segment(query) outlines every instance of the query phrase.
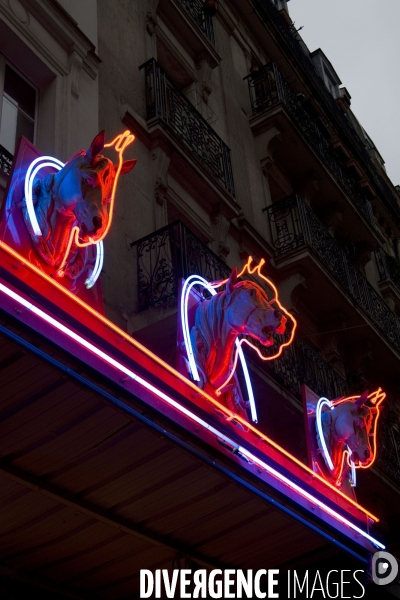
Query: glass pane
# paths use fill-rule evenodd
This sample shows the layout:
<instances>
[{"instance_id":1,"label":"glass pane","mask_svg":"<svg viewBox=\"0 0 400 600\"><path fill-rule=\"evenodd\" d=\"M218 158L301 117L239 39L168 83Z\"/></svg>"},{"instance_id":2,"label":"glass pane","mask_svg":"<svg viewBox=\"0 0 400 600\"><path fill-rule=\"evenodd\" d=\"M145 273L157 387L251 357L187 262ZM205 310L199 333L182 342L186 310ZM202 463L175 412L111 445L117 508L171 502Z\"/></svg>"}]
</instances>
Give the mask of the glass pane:
<instances>
[{"instance_id":1,"label":"glass pane","mask_svg":"<svg viewBox=\"0 0 400 600\"><path fill-rule=\"evenodd\" d=\"M20 136L24 136L33 143L34 126L34 122L32 121L22 113L19 110L18 115L16 133L16 142Z\"/></svg>"},{"instance_id":2,"label":"glass pane","mask_svg":"<svg viewBox=\"0 0 400 600\"><path fill-rule=\"evenodd\" d=\"M0 144L13 155L15 150L16 135L17 131L18 111L17 107L4 96L3 97L2 112L1 116L0 133Z\"/></svg>"},{"instance_id":3,"label":"glass pane","mask_svg":"<svg viewBox=\"0 0 400 600\"><path fill-rule=\"evenodd\" d=\"M28 83L7 65L6 66L5 73L4 92L10 96L17 103L18 108L22 110L33 119L35 115L35 98L36 94L35 89L31 87Z\"/></svg>"}]
</instances>

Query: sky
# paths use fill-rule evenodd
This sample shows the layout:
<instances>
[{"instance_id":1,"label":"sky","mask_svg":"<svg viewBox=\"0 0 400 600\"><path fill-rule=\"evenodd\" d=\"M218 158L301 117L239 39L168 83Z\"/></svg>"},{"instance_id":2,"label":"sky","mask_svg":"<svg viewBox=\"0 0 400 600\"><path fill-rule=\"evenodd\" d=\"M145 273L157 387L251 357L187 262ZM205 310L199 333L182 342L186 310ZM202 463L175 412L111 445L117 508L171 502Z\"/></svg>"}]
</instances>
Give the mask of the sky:
<instances>
[{"instance_id":1,"label":"sky","mask_svg":"<svg viewBox=\"0 0 400 600\"><path fill-rule=\"evenodd\" d=\"M387 173L395 186L400 183L400 0L291 0L288 4L289 13L298 30L303 25L303 29L299 32L310 51L321 48L331 63L340 79L351 95L351 108L384 159Z\"/></svg>"}]
</instances>

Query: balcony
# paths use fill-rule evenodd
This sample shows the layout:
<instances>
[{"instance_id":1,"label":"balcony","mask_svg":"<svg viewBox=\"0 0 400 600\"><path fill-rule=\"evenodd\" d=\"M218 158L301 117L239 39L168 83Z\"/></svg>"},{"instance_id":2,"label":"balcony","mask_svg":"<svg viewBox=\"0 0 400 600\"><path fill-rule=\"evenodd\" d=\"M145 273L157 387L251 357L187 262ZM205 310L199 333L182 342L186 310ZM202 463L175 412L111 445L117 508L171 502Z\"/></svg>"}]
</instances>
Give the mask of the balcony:
<instances>
[{"instance_id":1,"label":"balcony","mask_svg":"<svg viewBox=\"0 0 400 600\"><path fill-rule=\"evenodd\" d=\"M382 416L378 434L380 441L380 450L377 456L377 468L382 472L400 487L400 432L394 425L395 419L383 414Z\"/></svg>"},{"instance_id":2,"label":"balcony","mask_svg":"<svg viewBox=\"0 0 400 600\"><path fill-rule=\"evenodd\" d=\"M383 248L378 248L375 252L375 258L379 273L379 281L378 285L381 293L390 308L398 314L400 313L400 264L398 260L392 256L388 255Z\"/></svg>"},{"instance_id":3,"label":"balcony","mask_svg":"<svg viewBox=\"0 0 400 600\"><path fill-rule=\"evenodd\" d=\"M9 175L10 173L13 159L13 155L9 152L2 146L0 144L0 169L4 174Z\"/></svg>"},{"instance_id":4,"label":"balcony","mask_svg":"<svg viewBox=\"0 0 400 600\"><path fill-rule=\"evenodd\" d=\"M265 367L278 382L283 383L285 387L291 391L299 398L301 397L301 385L305 384L317 394L331 398L335 398L345 396L349 391L348 381L344 378L324 360L320 354L300 338L296 338L292 344L284 352L281 357L275 360L265 363Z\"/></svg>"},{"instance_id":5,"label":"balcony","mask_svg":"<svg viewBox=\"0 0 400 600\"><path fill-rule=\"evenodd\" d=\"M207 122L186 97L172 82L153 58L139 68L145 71L147 117L148 121L159 119L168 129L172 131L197 158L222 185L234 198L235 194L230 155L230 150Z\"/></svg>"},{"instance_id":6,"label":"balcony","mask_svg":"<svg viewBox=\"0 0 400 600\"><path fill-rule=\"evenodd\" d=\"M369 283L363 274L350 260L340 244L331 236L329 232L307 205L296 195L292 195L266 209L270 220L275 250L275 255L278 259L296 249L303 248L309 248L336 281L355 306L360 309L368 320L384 337L389 346L400 352L400 320L383 299Z\"/></svg>"},{"instance_id":7,"label":"balcony","mask_svg":"<svg viewBox=\"0 0 400 600\"><path fill-rule=\"evenodd\" d=\"M377 261L379 272L380 277L380 281L385 281L390 280L397 289L398 294L400 294L400 264L398 260L389 255L380 247L375 253Z\"/></svg>"},{"instance_id":8,"label":"balcony","mask_svg":"<svg viewBox=\"0 0 400 600\"><path fill-rule=\"evenodd\" d=\"M282 103L296 125L301 131L319 158L323 162L358 212L362 215L369 225L375 228L375 222L370 203L367 199L365 194L353 178L349 175L349 171L337 157L333 148L322 131L306 111L293 89L288 85L275 63L270 62L259 70L255 75L251 75L246 78L248 82L252 111L254 115L273 108Z\"/></svg>"},{"instance_id":9,"label":"balcony","mask_svg":"<svg viewBox=\"0 0 400 600\"><path fill-rule=\"evenodd\" d=\"M139 311L158 306L177 298L179 280L194 274L200 275L210 281L215 281L226 278L232 270L224 263L195 235L179 220L145 237L140 239L132 244L136 250Z\"/></svg>"},{"instance_id":10,"label":"balcony","mask_svg":"<svg viewBox=\"0 0 400 600\"><path fill-rule=\"evenodd\" d=\"M182 4L197 24L201 29L211 43L215 45L214 31L212 18L204 13L203 4L203 0L181 0Z\"/></svg>"},{"instance_id":11,"label":"balcony","mask_svg":"<svg viewBox=\"0 0 400 600\"><path fill-rule=\"evenodd\" d=\"M260 16L266 23L268 27L272 24L279 33L282 40L302 69L325 106L330 119L334 121L336 126L361 160L373 184L379 192L380 198L394 218L398 219L400 215L400 208L394 193L374 165L361 139L338 106L315 69L308 55L304 52L300 43L290 26L283 18L270 0L253 0L254 5Z\"/></svg>"}]
</instances>

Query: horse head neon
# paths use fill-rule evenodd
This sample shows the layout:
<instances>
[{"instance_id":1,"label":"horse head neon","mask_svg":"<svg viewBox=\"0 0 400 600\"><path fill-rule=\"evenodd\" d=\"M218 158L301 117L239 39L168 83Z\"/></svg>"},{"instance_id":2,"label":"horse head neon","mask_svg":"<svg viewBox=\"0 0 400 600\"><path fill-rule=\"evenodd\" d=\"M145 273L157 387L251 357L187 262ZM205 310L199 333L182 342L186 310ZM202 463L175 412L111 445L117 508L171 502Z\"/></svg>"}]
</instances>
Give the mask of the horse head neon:
<instances>
[{"instance_id":1,"label":"horse head neon","mask_svg":"<svg viewBox=\"0 0 400 600\"><path fill-rule=\"evenodd\" d=\"M115 193L119 175L130 171L136 165L136 160L123 161L123 151L135 138L127 131L118 136L110 144L105 144L103 131L96 136L86 153L82 150L75 153L63 167L41 179L33 182L36 173L41 166L53 166L48 163L43 163L34 170L28 169L25 192L24 219L36 250L44 261L55 269L58 275L75 279L82 271L85 266L87 254L86 248L101 241L110 229L113 216ZM101 154L104 148L112 148L118 153L118 163L114 165L111 160Z\"/></svg>"},{"instance_id":2,"label":"horse head neon","mask_svg":"<svg viewBox=\"0 0 400 600\"><path fill-rule=\"evenodd\" d=\"M317 429L317 441L331 476L335 481L336 485L340 486L346 473L350 467L357 468L367 468L371 467L376 457L376 435L378 418L386 395L380 388L369 395L367 390L362 395L343 398L331 402L324 398L320 399L317 409L316 425Z\"/></svg>"},{"instance_id":3,"label":"horse head neon","mask_svg":"<svg viewBox=\"0 0 400 600\"><path fill-rule=\"evenodd\" d=\"M252 267L251 257L240 274L234 269L228 279L211 285L215 290L226 283L226 289L201 302L196 311L195 324L191 331L191 345L193 349L194 359L199 369L200 377L199 385L218 396L222 396L221 400L231 409L247 418L245 410L240 408L235 385L229 385L236 368L238 356L238 347L245 343L256 350L262 360L271 360L278 357L284 348L292 342L297 322L279 302L276 287L261 272L264 261L260 262L256 267ZM272 355L266 356L252 343L251 338L256 339L264 348L274 345L273 334L284 335L288 321L292 324L289 339L284 338L280 341L278 351ZM274 291L274 297L270 301L265 291L258 283L248 280L241 281L237 279L246 273L258 275ZM247 337L241 337L238 345L237 340L242 334Z\"/></svg>"}]
</instances>

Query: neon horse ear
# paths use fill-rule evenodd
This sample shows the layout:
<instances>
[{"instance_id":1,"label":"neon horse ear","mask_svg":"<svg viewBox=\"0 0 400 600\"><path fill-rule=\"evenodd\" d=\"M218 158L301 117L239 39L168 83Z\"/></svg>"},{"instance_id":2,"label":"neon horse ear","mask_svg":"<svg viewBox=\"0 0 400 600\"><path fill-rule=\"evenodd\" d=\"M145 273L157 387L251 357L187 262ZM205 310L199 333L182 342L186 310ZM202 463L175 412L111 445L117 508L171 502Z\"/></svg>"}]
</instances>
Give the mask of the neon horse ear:
<instances>
[{"instance_id":1,"label":"neon horse ear","mask_svg":"<svg viewBox=\"0 0 400 600\"><path fill-rule=\"evenodd\" d=\"M228 297L232 292L234 287L234 286L237 282L237 268L235 267L232 271L226 285L226 293Z\"/></svg>"},{"instance_id":2,"label":"neon horse ear","mask_svg":"<svg viewBox=\"0 0 400 600\"><path fill-rule=\"evenodd\" d=\"M103 130L95 137L90 146L87 152L87 155L90 160L92 160L97 157L104 148L105 140L105 131Z\"/></svg>"},{"instance_id":3,"label":"neon horse ear","mask_svg":"<svg viewBox=\"0 0 400 600\"><path fill-rule=\"evenodd\" d=\"M356 405L359 410L366 402L368 400L369 390L365 390L359 397L355 402L355 406Z\"/></svg>"},{"instance_id":4,"label":"neon horse ear","mask_svg":"<svg viewBox=\"0 0 400 600\"><path fill-rule=\"evenodd\" d=\"M127 160L123 162L121 170L121 172L119 173L123 174L127 173L132 170L135 166L137 162L137 159L130 159L132 160ZM117 170L119 165L115 164L114 165L115 170Z\"/></svg>"}]
</instances>

